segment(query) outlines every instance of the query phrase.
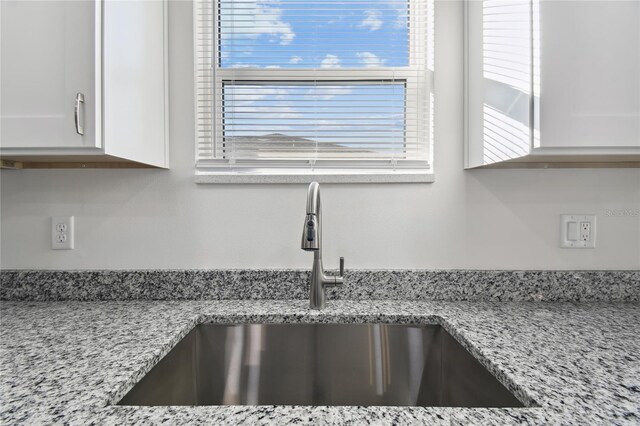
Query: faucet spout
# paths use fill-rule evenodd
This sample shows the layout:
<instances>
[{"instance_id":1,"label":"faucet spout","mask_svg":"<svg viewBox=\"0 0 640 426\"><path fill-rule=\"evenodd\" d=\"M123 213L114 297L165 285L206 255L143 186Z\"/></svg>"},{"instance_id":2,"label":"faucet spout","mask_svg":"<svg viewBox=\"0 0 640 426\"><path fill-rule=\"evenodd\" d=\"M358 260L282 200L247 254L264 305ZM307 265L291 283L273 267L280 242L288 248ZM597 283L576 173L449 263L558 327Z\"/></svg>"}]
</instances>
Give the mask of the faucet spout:
<instances>
[{"instance_id":1,"label":"faucet spout","mask_svg":"<svg viewBox=\"0 0 640 426\"><path fill-rule=\"evenodd\" d=\"M312 214L319 215L320 209L320 195L319 186L318 182L313 181L310 185L308 189L307 196L307 204L306 211L307 215Z\"/></svg>"},{"instance_id":2,"label":"faucet spout","mask_svg":"<svg viewBox=\"0 0 640 426\"><path fill-rule=\"evenodd\" d=\"M326 276L324 270L322 263L322 232L321 207L319 185L317 182L312 182L308 189L305 222L304 221L301 243L301 248L306 251L313 251L314 255L313 266L310 279L310 307L313 309L320 309L324 308L326 299L325 287L342 285L343 281L344 262L342 257L340 264L340 276Z\"/></svg>"}]
</instances>

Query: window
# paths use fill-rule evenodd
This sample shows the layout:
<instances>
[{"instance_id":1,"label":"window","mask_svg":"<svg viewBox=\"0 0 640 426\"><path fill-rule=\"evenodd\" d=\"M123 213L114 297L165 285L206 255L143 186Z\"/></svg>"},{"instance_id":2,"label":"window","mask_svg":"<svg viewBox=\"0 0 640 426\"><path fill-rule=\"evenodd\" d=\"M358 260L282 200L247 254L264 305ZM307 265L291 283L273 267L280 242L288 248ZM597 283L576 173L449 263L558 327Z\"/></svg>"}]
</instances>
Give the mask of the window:
<instances>
[{"instance_id":1,"label":"window","mask_svg":"<svg viewBox=\"0 0 640 426\"><path fill-rule=\"evenodd\" d=\"M202 175L241 173L270 174L376 174L429 173L431 165L433 121L433 0L197 0L194 4L196 90L197 170Z\"/></svg>"}]
</instances>

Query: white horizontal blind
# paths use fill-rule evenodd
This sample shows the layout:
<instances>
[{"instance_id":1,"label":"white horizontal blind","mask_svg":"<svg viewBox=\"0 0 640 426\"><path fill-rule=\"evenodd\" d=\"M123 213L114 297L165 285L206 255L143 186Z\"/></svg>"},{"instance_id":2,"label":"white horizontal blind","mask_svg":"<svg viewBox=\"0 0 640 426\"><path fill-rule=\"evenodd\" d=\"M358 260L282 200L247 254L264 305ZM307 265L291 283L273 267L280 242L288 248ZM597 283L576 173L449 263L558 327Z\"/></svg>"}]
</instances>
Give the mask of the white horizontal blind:
<instances>
[{"instance_id":1,"label":"white horizontal blind","mask_svg":"<svg viewBox=\"0 0 640 426\"><path fill-rule=\"evenodd\" d=\"M431 149L433 91L433 0L197 0L194 5L195 51L196 55L197 161L199 168L239 169L268 167L321 168L428 168Z\"/></svg>"}]
</instances>

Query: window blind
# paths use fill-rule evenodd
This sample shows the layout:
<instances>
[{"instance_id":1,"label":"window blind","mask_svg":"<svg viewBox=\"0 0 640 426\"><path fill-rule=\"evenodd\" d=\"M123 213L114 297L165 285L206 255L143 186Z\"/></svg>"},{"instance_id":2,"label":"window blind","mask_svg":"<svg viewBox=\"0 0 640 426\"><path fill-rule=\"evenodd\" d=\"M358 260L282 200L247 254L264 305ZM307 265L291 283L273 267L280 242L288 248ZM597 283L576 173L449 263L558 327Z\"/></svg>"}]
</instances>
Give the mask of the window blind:
<instances>
[{"instance_id":1,"label":"window blind","mask_svg":"<svg viewBox=\"0 0 640 426\"><path fill-rule=\"evenodd\" d=\"M310 0L197 0L194 4L194 20L197 148L196 153L198 168L241 170L256 168L379 168L383 169L428 168L430 163L433 108L433 0Z\"/></svg>"}]
</instances>

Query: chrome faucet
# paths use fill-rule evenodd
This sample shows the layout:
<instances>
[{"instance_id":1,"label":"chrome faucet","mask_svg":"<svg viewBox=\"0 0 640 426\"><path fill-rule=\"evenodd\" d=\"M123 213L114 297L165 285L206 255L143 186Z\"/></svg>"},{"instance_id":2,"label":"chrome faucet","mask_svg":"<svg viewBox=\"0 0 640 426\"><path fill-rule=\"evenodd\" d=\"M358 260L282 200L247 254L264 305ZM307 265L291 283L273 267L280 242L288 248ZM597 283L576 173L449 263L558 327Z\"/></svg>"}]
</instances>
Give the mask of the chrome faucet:
<instances>
[{"instance_id":1,"label":"chrome faucet","mask_svg":"<svg viewBox=\"0 0 640 426\"><path fill-rule=\"evenodd\" d=\"M325 287L331 287L343 284L344 268L344 257L340 258L340 276L329 276L325 275L322 263L322 231L321 208L319 186L318 182L312 182L308 188L306 214L302 235L301 248L306 251L314 251L313 267L310 281L310 305L311 309L324 309L326 300Z\"/></svg>"}]
</instances>

